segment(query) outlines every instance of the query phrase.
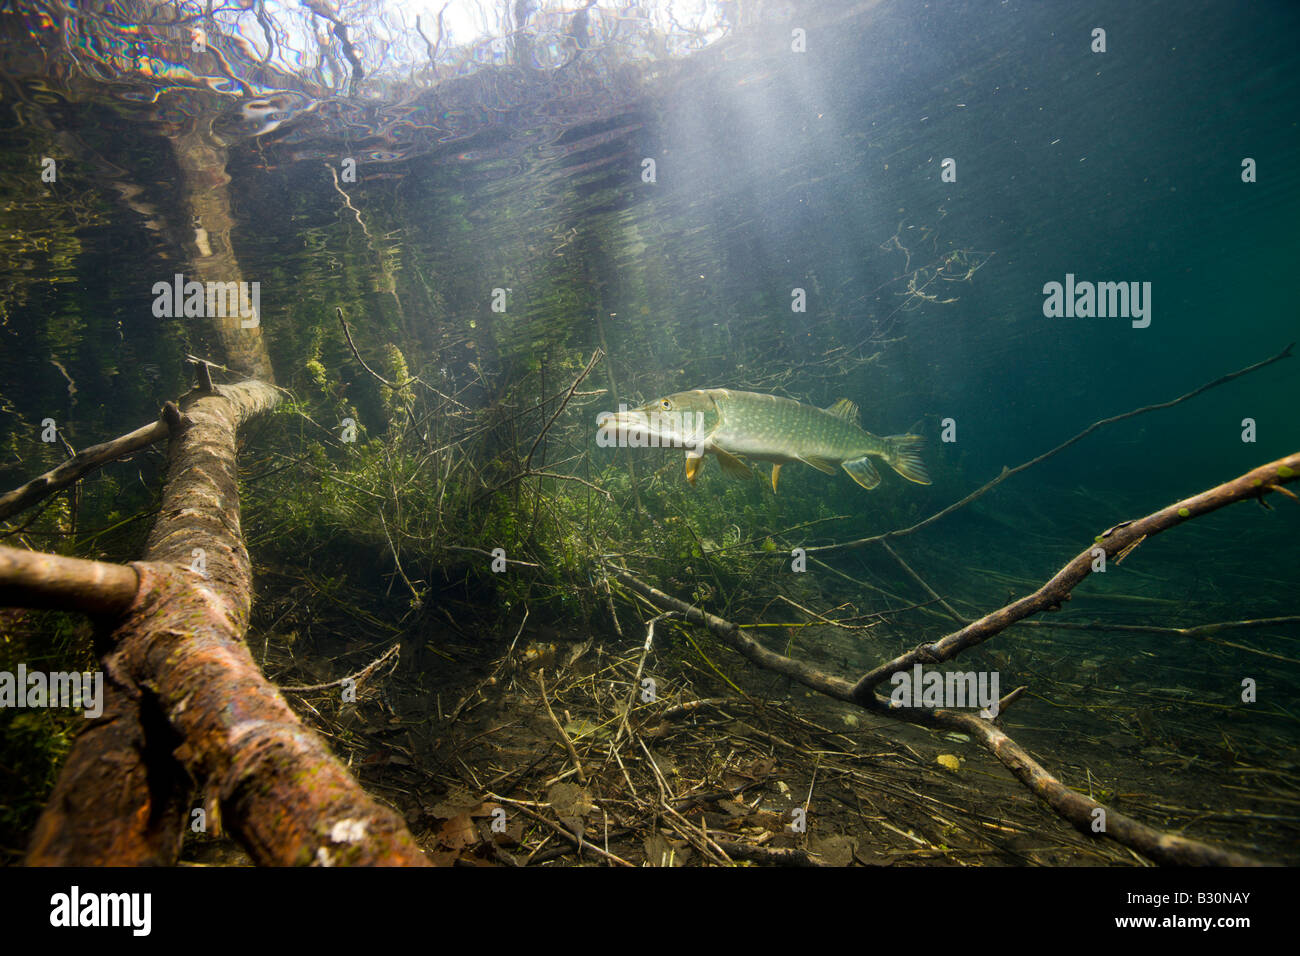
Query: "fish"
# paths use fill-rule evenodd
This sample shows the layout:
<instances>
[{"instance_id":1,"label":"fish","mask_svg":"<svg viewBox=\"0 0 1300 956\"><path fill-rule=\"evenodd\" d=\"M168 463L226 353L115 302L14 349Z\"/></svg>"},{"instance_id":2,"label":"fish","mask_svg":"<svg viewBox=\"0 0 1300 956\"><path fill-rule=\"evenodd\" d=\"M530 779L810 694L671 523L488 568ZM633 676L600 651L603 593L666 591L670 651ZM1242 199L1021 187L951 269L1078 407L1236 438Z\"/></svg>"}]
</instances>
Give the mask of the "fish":
<instances>
[{"instance_id":1,"label":"fish","mask_svg":"<svg viewBox=\"0 0 1300 956\"><path fill-rule=\"evenodd\" d=\"M694 486L707 454L717 458L725 475L737 478L753 477L745 458L772 463L771 484L775 493L782 465L800 461L830 475L840 467L860 486L870 491L878 486L882 478L869 459L878 458L908 481L924 485L932 483L920 455L925 439L909 433L881 438L861 428L858 405L842 398L825 410L776 395L720 388L687 390L662 397L637 408L597 416L597 438L600 445L628 444L634 447L685 447L687 480Z\"/></svg>"}]
</instances>

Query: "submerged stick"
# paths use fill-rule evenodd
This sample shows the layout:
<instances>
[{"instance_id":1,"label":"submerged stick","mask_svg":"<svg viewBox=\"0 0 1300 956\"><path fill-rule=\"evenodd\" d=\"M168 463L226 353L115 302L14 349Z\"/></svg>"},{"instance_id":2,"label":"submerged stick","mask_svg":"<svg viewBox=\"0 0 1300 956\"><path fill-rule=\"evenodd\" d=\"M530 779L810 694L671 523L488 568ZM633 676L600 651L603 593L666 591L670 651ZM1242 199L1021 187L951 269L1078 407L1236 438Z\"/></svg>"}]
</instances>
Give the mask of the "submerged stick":
<instances>
[{"instance_id":1,"label":"submerged stick","mask_svg":"<svg viewBox=\"0 0 1300 956\"><path fill-rule=\"evenodd\" d=\"M1299 452L1256 468L1235 479L1168 506L1135 521L1121 523L1096 538L1095 542L1063 567L1054 577L1031 594L994 611L933 643L924 644L877 667L861 678L854 689L855 696L865 700L873 695L874 688L896 672L920 663L938 663L948 660L967 648L983 642L1017 621L1036 613L1058 607L1069 598L1074 588L1090 574L1099 550L1110 560L1120 553L1126 553L1141 540L1230 504L1249 498L1260 498L1280 485L1300 478L1300 456Z\"/></svg>"},{"instance_id":2,"label":"submerged stick","mask_svg":"<svg viewBox=\"0 0 1300 956\"><path fill-rule=\"evenodd\" d=\"M167 438L170 432L167 422L161 419L112 440L86 448L51 470L0 496L0 521L27 508L106 464L118 460Z\"/></svg>"},{"instance_id":3,"label":"submerged stick","mask_svg":"<svg viewBox=\"0 0 1300 956\"><path fill-rule=\"evenodd\" d=\"M888 541L880 541L882 547L923 589L933 600L937 603L956 621L960 624L964 624L967 620L954 609L913 569L889 546Z\"/></svg>"},{"instance_id":4,"label":"submerged stick","mask_svg":"<svg viewBox=\"0 0 1300 956\"><path fill-rule=\"evenodd\" d=\"M560 404L537 435L524 461L523 469L525 473L529 473L532 460L537 449L552 425L567 406L578 387L589 374L594 366L604 354L601 349L597 349L583 370L573 381Z\"/></svg>"},{"instance_id":5,"label":"submerged stick","mask_svg":"<svg viewBox=\"0 0 1300 956\"><path fill-rule=\"evenodd\" d=\"M896 672L917 664L942 662L1004 630L1023 617L1058 606L1069 598L1072 589L1090 573L1098 550L1109 559L1129 552L1147 537L1246 498L1259 498L1300 477L1300 452L1259 467L1243 475L1135 521L1121 523L1098 536L1094 544L1071 561L1035 593L998 610L932 644L925 644L867 673L856 684L769 649L747 635L740 626L662 592L623 569L608 566L611 574L657 608L677 611L688 621L707 628L752 662L788 676L821 693L896 720L963 732L975 739L1059 815L1084 831L1103 833L1157 862L1178 865L1259 865L1256 859L1157 830L1070 789L1046 770L990 719L957 710L891 707L889 701L876 695L875 687ZM999 706L1010 705L1024 690L1018 687Z\"/></svg>"},{"instance_id":6,"label":"submerged stick","mask_svg":"<svg viewBox=\"0 0 1300 956\"><path fill-rule=\"evenodd\" d=\"M585 786L587 781L579 756L570 737L558 720L552 708L548 698L544 678L544 669L539 668L538 675L542 700L549 717L561 738L576 768L576 774L580 782Z\"/></svg>"},{"instance_id":7,"label":"submerged stick","mask_svg":"<svg viewBox=\"0 0 1300 956\"><path fill-rule=\"evenodd\" d=\"M399 391L418 381L418 376L410 376L406 382L400 383L391 382L370 367L361 356L352 338L349 327L345 319L341 308L336 307L336 313L345 335L346 340L354 356L361 365L365 371L390 390Z\"/></svg>"},{"instance_id":8,"label":"submerged stick","mask_svg":"<svg viewBox=\"0 0 1300 956\"><path fill-rule=\"evenodd\" d=\"M357 685L361 684L371 676L376 670L400 651L401 643L397 642L381 656L359 671L349 675L330 682L313 685L298 685L292 686L278 685L278 689L282 692L290 692L299 693L318 692L341 686L348 681L352 681Z\"/></svg>"},{"instance_id":9,"label":"submerged stick","mask_svg":"<svg viewBox=\"0 0 1300 956\"><path fill-rule=\"evenodd\" d=\"M1152 633L1183 637L1204 638L1226 630L1266 628L1300 623L1300 615L1286 615L1274 617L1215 622L1187 627L1170 627L1153 625L1113 624L1102 622L1061 622L1057 621L1037 622L1022 622L1022 626L1039 626L1065 629Z\"/></svg>"},{"instance_id":10,"label":"submerged stick","mask_svg":"<svg viewBox=\"0 0 1300 956\"><path fill-rule=\"evenodd\" d=\"M1186 401L1206 391L1244 375L1254 372L1281 360L1291 357L1295 343L1290 343L1277 355L1240 370L1222 376L1172 400L1146 406L1100 420L1048 451L1013 468L1004 468L1001 474L958 501L911 526L850 541L805 548L806 554L829 553L857 548L875 542L909 535L935 522L981 497L1008 478L1037 464L1073 445L1104 426L1149 412L1168 408Z\"/></svg>"},{"instance_id":11,"label":"submerged stick","mask_svg":"<svg viewBox=\"0 0 1300 956\"><path fill-rule=\"evenodd\" d=\"M669 611L657 615L648 622L646 636L638 666L626 701L623 716L614 741L616 745L628 729L628 722L637 692L640 688L640 684L645 662L653 645L655 626L658 621L679 616L677 612Z\"/></svg>"},{"instance_id":12,"label":"submerged stick","mask_svg":"<svg viewBox=\"0 0 1300 956\"><path fill-rule=\"evenodd\" d=\"M135 598L139 585L138 575L131 566L86 560L0 546L0 607L54 608L102 615L119 614L126 610Z\"/></svg>"}]
</instances>

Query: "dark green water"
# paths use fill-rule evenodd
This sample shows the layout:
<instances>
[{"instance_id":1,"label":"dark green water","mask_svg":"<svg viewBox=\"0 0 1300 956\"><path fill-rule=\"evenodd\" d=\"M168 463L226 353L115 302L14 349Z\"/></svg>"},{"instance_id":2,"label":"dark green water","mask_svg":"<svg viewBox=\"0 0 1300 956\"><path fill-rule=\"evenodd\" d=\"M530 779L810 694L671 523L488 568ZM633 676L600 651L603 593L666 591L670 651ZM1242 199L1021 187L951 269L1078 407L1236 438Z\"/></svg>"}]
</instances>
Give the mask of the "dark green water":
<instances>
[{"instance_id":1,"label":"dark green water","mask_svg":"<svg viewBox=\"0 0 1300 956\"><path fill-rule=\"evenodd\" d=\"M525 407L563 389L598 347L608 351L583 388L608 391L565 409L537 459L598 485L634 466L641 497L613 484L619 513L645 513L630 527L588 513L578 524L595 552L648 549L648 527L683 513L709 543L779 537L779 555L750 555L751 578L732 606L753 615L792 547L847 541L919 521L1101 419L1178 397L1209 381L1277 355L1300 331L1293 291L1300 195L1290 164L1299 149L1300 8L1288 3L891 3L767 9L765 21L689 58L597 76L485 69L448 85L437 100L376 97L355 111L324 98L265 136L227 134L232 243L245 279L261 282L262 331L276 377L329 430L347 406L376 441L384 435L384 394L354 363L333 312L342 305L372 366L393 342L414 374L472 410ZM153 317L151 286L187 269L180 169L166 142L170 123L211 110L210 101L182 93L145 121L109 92L40 75L10 48L0 129L0 451L0 485L11 488L61 459L36 434L49 416L76 448L137 428L186 388L185 353L225 361L195 322ZM1225 481L1300 448L1300 359L1289 358L1167 409L1110 425L898 545L908 562L964 615L976 617L1047 578L1105 529ZM1023 724L1036 752L1072 760L1061 727L1102 740L1111 713L1155 706L1159 740L1216 765L1203 780L1218 812L1256 807L1281 821L1231 832L1239 845L1295 860L1300 627L1292 623L1222 635L1235 647L1155 634L1015 629L996 641L1005 689L1045 673L1072 688L1026 706ZM860 404L866 429L927 435L930 487L887 476L875 491L792 464L776 498L762 480L726 489L715 462L692 490L673 451L608 451L595 446L594 414L615 404L692 388L721 386L778 393L823 407L844 396ZM1171 626L1300 614L1296 502L1273 494L1274 511L1246 501L1144 543L1124 564L1086 583L1059 620ZM153 501L162 461L156 454L106 471L87 487L82 530L40 524L4 542L128 561L148 522L115 526ZM1151 283L1149 326L1121 318L1044 317L1044 284L1078 280ZM828 558L839 572L887 587L900 604L927 599L878 549ZM256 474L308 453L310 427L256 430L248 448ZM1228 789L1223 737L1273 771L1278 803ZM933 613L905 621L876 647L850 649L859 669L952 629ZM296 533L283 514L246 506L253 558L284 560ZM356 562L385 569L367 581L381 615L394 578L381 537ZM454 524L458 545L486 549L487 503ZM827 576L825 596L872 610L881 599ZM360 163L345 206L329 170L349 156ZM641 569L690 587L681 563L659 554ZM471 452L489 473L496 449L532 438L497 434ZM39 157L54 152L67 171L52 189L39 184ZM321 361L329 396L311 392L308 362ZM790 27L807 22L807 52L790 51ZM843 519L792 535L783 529L829 514ZM1165 693L1154 706L1122 696L1135 688ZM1259 703L1239 703L1245 677L1259 681ZM1169 688L1187 689L1199 706L1170 704ZM1089 52L1093 28L1105 28L1107 52ZM7 12L8 43L22 43L23 30ZM504 313L492 310L494 289L510 289ZM1258 182L1242 182L1244 158L1257 162ZM952 157L957 181L943 181L941 163Z\"/></svg>"}]
</instances>

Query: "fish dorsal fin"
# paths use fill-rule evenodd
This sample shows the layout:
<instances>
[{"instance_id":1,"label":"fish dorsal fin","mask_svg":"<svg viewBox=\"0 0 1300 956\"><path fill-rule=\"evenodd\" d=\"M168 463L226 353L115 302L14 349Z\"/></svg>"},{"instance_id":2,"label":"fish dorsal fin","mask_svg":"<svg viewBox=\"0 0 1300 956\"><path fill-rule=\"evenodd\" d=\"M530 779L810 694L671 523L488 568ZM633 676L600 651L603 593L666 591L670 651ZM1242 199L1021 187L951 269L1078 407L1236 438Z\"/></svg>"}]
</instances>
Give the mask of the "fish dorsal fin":
<instances>
[{"instance_id":1,"label":"fish dorsal fin","mask_svg":"<svg viewBox=\"0 0 1300 956\"><path fill-rule=\"evenodd\" d=\"M854 424L858 424L860 420L860 415L858 406L854 402L842 397L824 411L830 414L848 421Z\"/></svg>"}]
</instances>

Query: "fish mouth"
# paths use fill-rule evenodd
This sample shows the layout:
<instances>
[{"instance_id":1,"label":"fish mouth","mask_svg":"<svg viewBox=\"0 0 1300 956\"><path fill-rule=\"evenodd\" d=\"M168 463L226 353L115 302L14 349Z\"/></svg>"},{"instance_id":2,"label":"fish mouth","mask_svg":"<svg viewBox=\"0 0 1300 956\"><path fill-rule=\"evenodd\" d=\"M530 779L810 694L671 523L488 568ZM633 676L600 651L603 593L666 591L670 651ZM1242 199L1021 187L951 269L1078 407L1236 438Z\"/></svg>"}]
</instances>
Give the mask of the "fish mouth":
<instances>
[{"instance_id":1,"label":"fish mouth","mask_svg":"<svg viewBox=\"0 0 1300 956\"><path fill-rule=\"evenodd\" d=\"M702 439L682 434L682 424L672 414L648 413L642 409L621 409L618 413L604 412L597 415L597 443L602 446L663 447L695 449Z\"/></svg>"},{"instance_id":2,"label":"fish mouth","mask_svg":"<svg viewBox=\"0 0 1300 956\"><path fill-rule=\"evenodd\" d=\"M602 446L617 445L624 444L633 437L649 438L649 418L640 412L626 411L620 413L602 412L597 415L597 443Z\"/></svg>"}]
</instances>

